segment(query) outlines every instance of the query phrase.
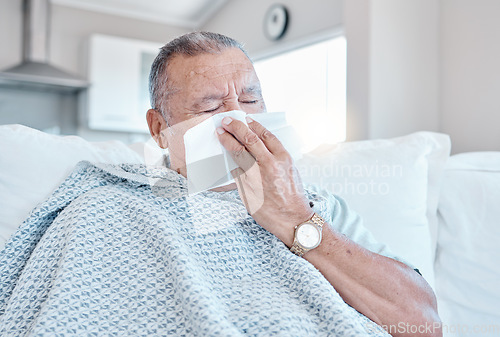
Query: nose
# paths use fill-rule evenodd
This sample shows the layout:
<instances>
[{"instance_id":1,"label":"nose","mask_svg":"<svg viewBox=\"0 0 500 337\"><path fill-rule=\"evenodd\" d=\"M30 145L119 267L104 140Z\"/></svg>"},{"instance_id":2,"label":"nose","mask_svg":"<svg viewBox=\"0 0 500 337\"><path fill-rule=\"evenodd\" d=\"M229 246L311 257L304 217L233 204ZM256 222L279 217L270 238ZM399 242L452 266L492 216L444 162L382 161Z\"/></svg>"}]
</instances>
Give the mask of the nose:
<instances>
[{"instance_id":1,"label":"nose","mask_svg":"<svg viewBox=\"0 0 500 337\"><path fill-rule=\"evenodd\" d=\"M224 112L235 110L242 110L243 112L242 105L241 107L239 100L238 102L238 98L231 98L224 102Z\"/></svg>"}]
</instances>

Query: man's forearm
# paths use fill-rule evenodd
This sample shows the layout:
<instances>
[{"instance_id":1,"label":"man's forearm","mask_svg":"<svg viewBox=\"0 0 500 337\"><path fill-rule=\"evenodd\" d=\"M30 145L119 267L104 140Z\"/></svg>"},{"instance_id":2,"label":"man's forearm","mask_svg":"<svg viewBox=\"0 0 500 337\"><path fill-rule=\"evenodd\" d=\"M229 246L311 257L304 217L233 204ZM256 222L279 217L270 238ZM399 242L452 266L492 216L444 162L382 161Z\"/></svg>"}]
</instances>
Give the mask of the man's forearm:
<instances>
[{"instance_id":1,"label":"man's forearm","mask_svg":"<svg viewBox=\"0 0 500 337\"><path fill-rule=\"evenodd\" d=\"M303 256L316 267L334 287L348 304L378 324L386 328L400 327L389 332L394 336L441 336L440 322L437 312L436 300L433 291L424 279L415 271L402 263L386 257L370 252L329 227L325 226L321 245ZM415 331L424 332L416 335Z\"/></svg>"}]
</instances>

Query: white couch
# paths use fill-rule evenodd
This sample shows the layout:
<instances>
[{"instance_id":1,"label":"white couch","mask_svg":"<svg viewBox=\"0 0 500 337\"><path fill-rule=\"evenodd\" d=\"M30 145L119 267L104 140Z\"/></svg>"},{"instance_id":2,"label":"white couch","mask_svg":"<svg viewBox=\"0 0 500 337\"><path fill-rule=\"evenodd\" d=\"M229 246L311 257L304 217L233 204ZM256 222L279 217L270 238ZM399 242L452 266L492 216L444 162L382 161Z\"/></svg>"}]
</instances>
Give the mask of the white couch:
<instances>
[{"instance_id":1,"label":"white couch","mask_svg":"<svg viewBox=\"0 0 500 337\"><path fill-rule=\"evenodd\" d=\"M500 152L477 152L459 154L451 157L445 171L439 201L438 212L439 220L436 255L434 263L436 290L439 300L441 315L453 336L500 336L500 186Z\"/></svg>"},{"instance_id":2,"label":"white couch","mask_svg":"<svg viewBox=\"0 0 500 337\"><path fill-rule=\"evenodd\" d=\"M428 132L420 132L398 138L344 143L322 147L304 156L297 164L305 184L328 189L346 199L350 206L362 215L366 225L380 241L387 243L391 249L419 270L436 291L445 336L500 336L500 270L497 266L500 254L500 152L470 153L449 157L450 141L447 135ZM49 196L80 160L114 163L127 162L131 163L156 162L161 155L151 144L139 144L129 147L119 142L92 143L75 136L65 137L50 135L20 125L0 126L0 248L34 206Z\"/></svg>"}]
</instances>

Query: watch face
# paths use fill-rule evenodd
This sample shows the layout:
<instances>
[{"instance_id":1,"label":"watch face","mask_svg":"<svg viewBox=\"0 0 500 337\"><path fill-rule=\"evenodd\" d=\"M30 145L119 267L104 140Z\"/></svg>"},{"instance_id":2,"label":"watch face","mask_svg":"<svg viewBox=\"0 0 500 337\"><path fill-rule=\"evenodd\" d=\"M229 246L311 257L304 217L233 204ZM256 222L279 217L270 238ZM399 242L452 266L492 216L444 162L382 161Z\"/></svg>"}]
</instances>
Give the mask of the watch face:
<instances>
[{"instance_id":1,"label":"watch face","mask_svg":"<svg viewBox=\"0 0 500 337\"><path fill-rule=\"evenodd\" d=\"M311 249L316 247L320 243L321 237L320 231L317 226L311 223L306 222L297 228L296 238L300 245L307 249Z\"/></svg>"}]
</instances>

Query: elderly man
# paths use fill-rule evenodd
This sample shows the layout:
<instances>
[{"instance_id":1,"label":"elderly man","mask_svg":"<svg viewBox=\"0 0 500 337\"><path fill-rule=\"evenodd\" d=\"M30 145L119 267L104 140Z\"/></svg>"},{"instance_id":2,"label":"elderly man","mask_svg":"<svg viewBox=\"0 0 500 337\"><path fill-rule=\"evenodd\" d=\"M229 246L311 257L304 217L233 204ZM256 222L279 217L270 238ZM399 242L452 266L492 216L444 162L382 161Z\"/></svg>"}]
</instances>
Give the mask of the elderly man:
<instances>
[{"instance_id":1,"label":"elderly man","mask_svg":"<svg viewBox=\"0 0 500 337\"><path fill-rule=\"evenodd\" d=\"M152 67L150 81L152 108L146 113L151 134L159 146L169 150L169 168L138 165L105 165L82 162L48 200L37 206L0 253L0 336L107 335L155 336L159 335L188 336L264 336L275 335L298 336L388 336L441 336L434 294L422 276L374 240L340 198L304 190L289 155L277 138L250 117L266 110L257 76L249 59L238 42L219 34L196 32L179 37L162 48ZM185 153L183 137L187 130L215 114L240 109L248 114L248 125L226 116L217 132L220 142L231 154L239 167L233 171L236 183L189 196L187 192Z\"/></svg>"},{"instance_id":2,"label":"elderly man","mask_svg":"<svg viewBox=\"0 0 500 337\"><path fill-rule=\"evenodd\" d=\"M272 134L258 123L247 117L248 127L242 122L226 117L222 122L223 127L217 130L220 141L242 168L250 155L257 163L245 171L240 168L232 172L236 178L238 192L254 220L261 226L295 251L307 250L302 256L319 270L348 304L381 326L399 326L394 335L415 335L415 331L404 331L405 324L420 326L430 325L435 328L431 333L440 334L435 323L439 322L434 294L423 278L411 268L400 262L368 250L341 232L342 227L351 234L358 229L348 228L356 225L343 223L325 223L322 227L322 238L316 248L309 250L298 243L296 226L314 219L319 223L325 221L311 209L310 202L302 186L289 154ZM240 44L234 40L217 34L199 32L183 36L164 46L153 64L150 79L150 88L153 108L147 112L147 119L151 134L160 147L169 149L171 168L186 177L185 152L183 142L183 136L186 130L215 114L232 110L241 110L249 114L261 113L266 111L258 79L251 62ZM221 191L237 188L231 184L220 189Z\"/></svg>"}]
</instances>

